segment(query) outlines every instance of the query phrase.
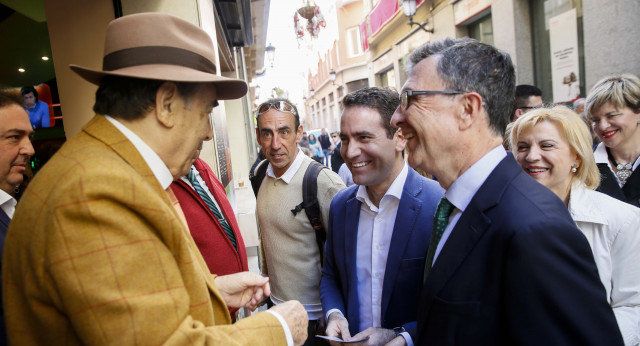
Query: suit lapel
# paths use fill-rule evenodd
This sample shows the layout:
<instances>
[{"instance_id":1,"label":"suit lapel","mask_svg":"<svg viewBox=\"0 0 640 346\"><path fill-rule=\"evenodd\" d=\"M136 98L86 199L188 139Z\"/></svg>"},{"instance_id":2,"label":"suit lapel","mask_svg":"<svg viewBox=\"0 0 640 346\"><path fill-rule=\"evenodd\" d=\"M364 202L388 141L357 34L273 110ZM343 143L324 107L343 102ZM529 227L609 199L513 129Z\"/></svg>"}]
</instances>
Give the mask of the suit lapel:
<instances>
[{"instance_id":1,"label":"suit lapel","mask_svg":"<svg viewBox=\"0 0 640 346\"><path fill-rule=\"evenodd\" d=\"M8 216L4 211L5 210L0 209L0 230L4 230L6 232L7 229L10 221L11 220Z\"/></svg>"},{"instance_id":2,"label":"suit lapel","mask_svg":"<svg viewBox=\"0 0 640 346\"><path fill-rule=\"evenodd\" d=\"M351 325L359 326L359 305L357 271L356 265L357 251L357 242L359 219L361 204L355 197L357 193L358 189L354 189L355 192L351 198L346 201L344 237L345 251L344 257L348 275L348 291L349 296L347 300L349 302L348 309L349 312L347 317Z\"/></svg>"},{"instance_id":3,"label":"suit lapel","mask_svg":"<svg viewBox=\"0 0 640 346\"><path fill-rule=\"evenodd\" d=\"M640 195L640 167L634 171L632 173L625 184L622 188L623 193L628 201L633 201L637 199Z\"/></svg>"},{"instance_id":4,"label":"suit lapel","mask_svg":"<svg viewBox=\"0 0 640 346\"><path fill-rule=\"evenodd\" d=\"M408 175L403 190L397 213L387 259L383 283L381 313L382 318L384 318L395 286L395 282L401 262L408 244L416 227L415 222L422 206L422 201L416 197L422 192L422 187L415 171L409 169Z\"/></svg>"},{"instance_id":5,"label":"suit lapel","mask_svg":"<svg viewBox=\"0 0 640 346\"><path fill-rule=\"evenodd\" d=\"M485 211L498 203L504 191L509 184L521 170L511 155L507 155L494 169L476 193L457 223L439 255L428 277L424 287L420 305L421 314L428 313L432 302L435 295L440 292L460 265L474 248L481 237L491 224L491 220L485 215Z\"/></svg>"}]
</instances>

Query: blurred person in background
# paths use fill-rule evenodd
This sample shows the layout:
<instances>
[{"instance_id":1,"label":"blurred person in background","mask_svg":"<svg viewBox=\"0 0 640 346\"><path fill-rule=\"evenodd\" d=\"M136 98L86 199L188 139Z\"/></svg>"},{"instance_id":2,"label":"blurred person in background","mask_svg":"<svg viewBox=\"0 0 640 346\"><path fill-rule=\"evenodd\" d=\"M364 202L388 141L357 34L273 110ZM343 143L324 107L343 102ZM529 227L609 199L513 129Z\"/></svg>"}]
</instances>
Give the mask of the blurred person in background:
<instances>
[{"instance_id":1,"label":"blurred person in background","mask_svg":"<svg viewBox=\"0 0 640 346\"><path fill-rule=\"evenodd\" d=\"M543 106L542 95L542 91L538 87L531 85L523 85L525 84L516 86L515 95L515 111L511 120L514 121L519 117L529 111L533 109L538 108Z\"/></svg>"},{"instance_id":2,"label":"blurred person in background","mask_svg":"<svg viewBox=\"0 0 640 346\"><path fill-rule=\"evenodd\" d=\"M49 127L50 125L49 110L49 106L45 102L38 100L38 93L33 86L26 86L21 89L21 94L23 98L24 102L24 108L28 111L31 124L34 129Z\"/></svg>"},{"instance_id":3,"label":"blurred person in background","mask_svg":"<svg viewBox=\"0 0 640 346\"><path fill-rule=\"evenodd\" d=\"M344 161L340 151L341 151L342 143L340 139L339 133L340 132L336 131L331 134L332 144L330 148L330 156L331 168L334 172L339 173L339 170Z\"/></svg>"},{"instance_id":4,"label":"blurred person in background","mask_svg":"<svg viewBox=\"0 0 640 346\"><path fill-rule=\"evenodd\" d=\"M309 149L311 153L311 157L315 160L320 163L323 163L324 154L321 146L320 143L313 134L309 134Z\"/></svg>"},{"instance_id":5,"label":"blurred person in background","mask_svg":"<svg viewBox=\"0 0 640 346\"><path fill-rule=\"evenodd\" d=\"M591 139L587 127L576 113L567 108L559 106L550 109L544 108L533 110L515 121L510 134L511 150L525 172L550 189L564 202L577 225L589 241L601 280L605 288L608 300L612 308L626 345L638 345L640 341L640 251L640 209L593 190L597 187L600 181L600 175L591 148Z\"/></svg>"}]
</instances>

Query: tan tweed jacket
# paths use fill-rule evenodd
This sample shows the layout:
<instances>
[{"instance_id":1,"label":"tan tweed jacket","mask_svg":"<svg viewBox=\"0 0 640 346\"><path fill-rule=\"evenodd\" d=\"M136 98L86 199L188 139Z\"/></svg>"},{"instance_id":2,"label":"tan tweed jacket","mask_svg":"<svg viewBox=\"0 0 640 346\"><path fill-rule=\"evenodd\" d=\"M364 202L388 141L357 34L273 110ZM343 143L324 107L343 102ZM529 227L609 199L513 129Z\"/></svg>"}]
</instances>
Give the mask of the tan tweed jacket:
<instances>
[{"instance_id":1,"label":"tan tweed jacket","mask_svg":"<svg viewBox=\"0 0 640 346\"><path fill-rule=\"evenodd\" d=\"M260 313L231 325L228 311L193 240L173 209L165 192L133 145L102 116L97 115L84 127L82 132L70 139L37 175L21 200L9 229L5 245L2 279L5 313L10 343L14 345L72 345L79 344L102 345L285 344L284 332L277 319L268 313Z\"/></svg>"}]
</instances>

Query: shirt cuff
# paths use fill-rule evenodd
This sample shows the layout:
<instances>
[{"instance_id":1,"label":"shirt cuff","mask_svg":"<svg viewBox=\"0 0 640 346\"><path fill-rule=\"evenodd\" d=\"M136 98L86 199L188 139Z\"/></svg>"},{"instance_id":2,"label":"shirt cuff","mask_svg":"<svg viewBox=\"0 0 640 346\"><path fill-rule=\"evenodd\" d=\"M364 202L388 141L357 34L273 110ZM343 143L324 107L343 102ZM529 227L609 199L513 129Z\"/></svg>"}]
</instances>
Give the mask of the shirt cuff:
<instances>
[{"instance_id":1,"label":"shirt cuff","mask_svg":"<svg viewBox=\"0 0 640 346\"><path fill-rule=\"evenodd\" d=\"M325 317L325 321L328 321L329 317L333 312L337 312L344 317L343 313L338 309L334 308L335 309L331 309L326 313Z\"/></svg>"},{"instance_id":2,"label":"shirt cuff","mask_svg":"<svg viewBox=\"0 0 640 346\"><path fill-rule=\"evenodd\" d=\"M398 335L400 335L404 338L407 345L408 346L414 346L412 339L409 333L407 332L403 332Z\"/></svg>"},{"instance_id":3,"label":"shirt cuff","mask_svg":"<svg viewBox=\"0 0 640 346\"><path fill-rule=\"evenodd\" d=\"M268 310L265 311L275 316L278 320L282 326L284 331L287 344L287 346L294 346L292 335L288 326L286 322L282 316L278 313L274 311Z\"/></svg>"}]
</instances>

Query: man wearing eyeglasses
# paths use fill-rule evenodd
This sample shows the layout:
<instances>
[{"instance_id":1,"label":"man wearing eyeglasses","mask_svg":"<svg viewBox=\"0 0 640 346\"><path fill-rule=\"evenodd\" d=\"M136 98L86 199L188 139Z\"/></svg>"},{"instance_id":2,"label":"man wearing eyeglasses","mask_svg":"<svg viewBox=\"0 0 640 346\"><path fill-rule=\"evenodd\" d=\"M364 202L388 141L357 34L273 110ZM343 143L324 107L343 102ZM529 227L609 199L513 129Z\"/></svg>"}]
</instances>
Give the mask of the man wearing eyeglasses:
<instances>
[{"instance_id":1,"label":"man wearing eyeglasses","mask_svg":"<svg viewBox=\"0 0 640 346\"><path fill-rule=\"evenodd\" d=\"M257 195L257 213L265 259L262 271L269 276L271 288L271 301L276 305L289 300L299 300L307 311L309 322L307 345L323 344L320 339L314 337L317 328L322 316L319 288L321 273L321 248L316 239L316 233L305 212L292 213L302 201L303 189L303 179L308 166L315 161L303 154L297 145L302 136L303 128L300 124L297 108L288 99L276 98L261 104L257 109L257 137L268 162L268 166ZM328 224L329 206L334 195L345 186L340 177L329 169L322 169L317 177L317 196L323 226Z\"/></svg>"},{"instance_id":2,"label":"man wearing eyeglasses","mask_svg":"<svg viewBox=\"0 0 640 346\"><path fill-rule=\"evenodd\" d=\"M526 175L512 157L502 147L502 137L513 109L515 82L514 68L509 55L473 39L463 38L431 42L415 50L409 57L409 76L402 90L401 102L392 119L392 124L401 128L407 142L409 164L435 176L446 192L437 209L424 271L424 284L419 302L417 342L421 345L541 345L552 344L619 345L623 343L614 315L607 301L588 242L573 222L565 205L550 191ZM393 342L402 343L397 337Z\"/></svg>"},{"instance_id":3,"label":"man wearing eyeglasses","mask_svg":"<svg viewBox=\"0 0 640 346\"><path fill-rule=\"evenodd\" d=\"M542 91L538 88L536 86L523 84L516 87L515 94L515 98L516 108L512 119L510 120L514 121L524 114L534 109L538 108L543 107L542 95Z\"/></svg>"}]
</instances>

